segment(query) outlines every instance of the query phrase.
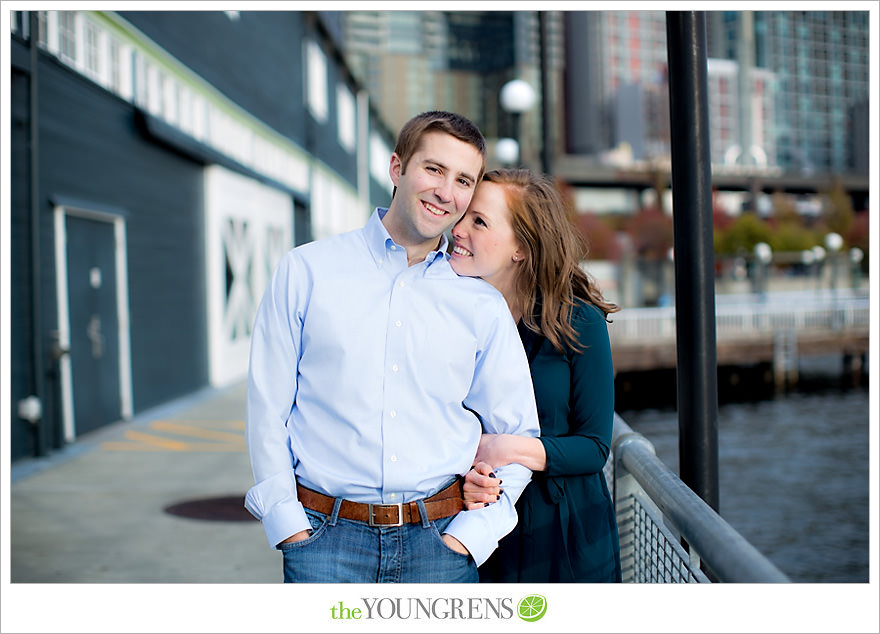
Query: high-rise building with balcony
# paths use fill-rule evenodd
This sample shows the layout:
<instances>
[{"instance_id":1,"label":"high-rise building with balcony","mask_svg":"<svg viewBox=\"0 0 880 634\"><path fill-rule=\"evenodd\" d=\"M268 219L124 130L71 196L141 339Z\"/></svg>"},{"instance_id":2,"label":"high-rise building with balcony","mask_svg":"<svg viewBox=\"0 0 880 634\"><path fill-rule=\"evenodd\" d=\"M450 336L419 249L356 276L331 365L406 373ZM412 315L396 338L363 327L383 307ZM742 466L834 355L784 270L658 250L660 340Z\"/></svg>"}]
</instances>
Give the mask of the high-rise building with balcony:
<instances>
[{"instance_id":1,"label":"high-rise building with balcony","mask_svg":"<svg viewBox=\"0 0 880 634\"><path fill-rule=\"evenodd\" d=\"M867 135L860 133L867 127L869 14L865 11L707 11L708 72L712 159L717 164L778 166L790 170L840 173L867 169ZM624 144L636 160L668 155L668 113L663 106L669 95L666 74L666 13L662 11L566 11L566 152L599 156Z\"/></svg>"},{"instance_id":2,"label":"high-rise building with balcony","mask_svg":"<svg viewBox=\"0 0 880 634\"><path fill-rule=\"evenodd\" d=\"M865 11L727 11L707 13L707 21L711 56L737 60L743 58L742 45L750 39L753 48L749 51L756 69L763 69L773 74L769 87L773 92L773 122L775 138L776 162L785 169L809 172L867 172L867 136L856 131L866 129L869 86L869 13Z\"/></svg>"}]
</instances>

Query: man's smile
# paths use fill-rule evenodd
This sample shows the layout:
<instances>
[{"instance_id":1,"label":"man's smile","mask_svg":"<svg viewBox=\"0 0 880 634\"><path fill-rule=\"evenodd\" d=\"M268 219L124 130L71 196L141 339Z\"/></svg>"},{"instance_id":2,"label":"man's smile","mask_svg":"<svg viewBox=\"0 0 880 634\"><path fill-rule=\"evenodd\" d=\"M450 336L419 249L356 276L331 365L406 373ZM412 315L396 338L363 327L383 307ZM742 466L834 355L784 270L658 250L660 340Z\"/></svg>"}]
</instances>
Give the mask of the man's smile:
<instances>
[{"instance_id":1,"label":"man's smile","mask_svg":"<svg viewBox=\"0 0 880 634\"><path fill-rule=\"evenodd\" d=\"M446 214L450 213L427 202L422 201L424 206L428 211L434 215L439 216L448 215Z\"/></svg>"}]
</instances>

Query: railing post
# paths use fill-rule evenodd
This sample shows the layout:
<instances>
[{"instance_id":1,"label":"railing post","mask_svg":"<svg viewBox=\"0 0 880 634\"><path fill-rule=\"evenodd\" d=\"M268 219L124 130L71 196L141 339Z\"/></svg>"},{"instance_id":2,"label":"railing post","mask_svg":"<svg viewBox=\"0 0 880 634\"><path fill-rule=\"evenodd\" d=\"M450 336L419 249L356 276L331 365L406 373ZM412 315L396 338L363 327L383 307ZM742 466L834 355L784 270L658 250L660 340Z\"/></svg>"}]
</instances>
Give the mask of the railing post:
<instances>
[{"instance_id":1,"label":"railing post","mask_svg":"<svg viewBox=\"0 0 880 634\"><path fill-rule=\"evenodd\" d=\"M679 450L681 479L710 506L717 511L719 504L717 428L718 414L715 321L713 231L711 207L711 167L710 161L705 13L701 12L667 12L667 42L669 78L671 147L676 293L677 364L677 387L679 418Z\"/></svg>"}]
</instances>

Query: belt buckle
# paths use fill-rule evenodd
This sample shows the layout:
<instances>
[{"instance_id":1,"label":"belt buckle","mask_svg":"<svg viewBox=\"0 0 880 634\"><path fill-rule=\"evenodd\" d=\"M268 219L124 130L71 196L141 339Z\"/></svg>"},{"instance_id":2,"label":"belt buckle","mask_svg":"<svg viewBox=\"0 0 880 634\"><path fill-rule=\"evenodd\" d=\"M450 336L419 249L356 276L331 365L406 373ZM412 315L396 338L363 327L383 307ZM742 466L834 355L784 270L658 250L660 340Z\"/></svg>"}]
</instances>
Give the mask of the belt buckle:
<instances>
[{"instance_id":1,"label":"belt buckle","mask_svg":"<svg viewBox=\"0 0 880 634\"><path fill-rule=\"evenodd\" d=\"M399 527L403 526L403 513L402 511L403 503L397 503L395 504L368 504L368 525L372 527ZM381 507L396 506L398 511L398 519L397 523L376 523L374 520L374 507Z\"/></svg>"}]
</instances>

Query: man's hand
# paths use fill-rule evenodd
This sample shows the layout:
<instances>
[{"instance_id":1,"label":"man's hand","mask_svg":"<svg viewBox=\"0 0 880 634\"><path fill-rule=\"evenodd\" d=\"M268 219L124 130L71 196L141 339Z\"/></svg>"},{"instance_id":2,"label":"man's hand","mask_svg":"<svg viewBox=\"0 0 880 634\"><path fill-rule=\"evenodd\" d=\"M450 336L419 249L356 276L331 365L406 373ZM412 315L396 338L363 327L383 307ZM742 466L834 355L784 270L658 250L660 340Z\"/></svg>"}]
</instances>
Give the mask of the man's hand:
<instances>
[{"instance_id":1,"label":"man's hand","mask_svg":"<svg viewBox=\"0 0 880 634\"><path fill-rule=\"evenodd\" d=\"M443 542L452 550L459 553L463 555L468 555L470 554L467 548L456 538L449 534L443 534L442 537Z\"/></svg>"},{"instance_id":2,"label":"man's hand","mask_svg":"<svg viewBox=\"0 0 880 634\"><path fill-rule=\"evenodd\" d=\"M303 541L308 538L311 534L311 530L304 530L297 533L282 541L279 545L282 544L293 543Z\"/></svg>"}]
</instances>

